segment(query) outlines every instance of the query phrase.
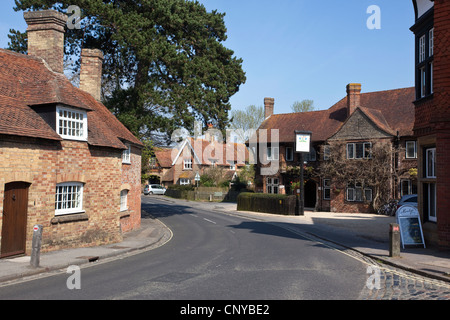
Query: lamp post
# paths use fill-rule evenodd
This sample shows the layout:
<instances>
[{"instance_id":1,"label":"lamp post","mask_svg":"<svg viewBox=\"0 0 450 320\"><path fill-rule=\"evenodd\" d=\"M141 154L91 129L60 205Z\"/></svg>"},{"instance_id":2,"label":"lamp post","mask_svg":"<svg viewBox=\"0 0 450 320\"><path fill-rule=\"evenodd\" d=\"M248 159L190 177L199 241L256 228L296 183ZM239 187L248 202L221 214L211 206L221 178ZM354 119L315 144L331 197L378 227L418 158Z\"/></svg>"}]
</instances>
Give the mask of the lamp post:
<instances>
[{"instance_id":1,"label":"lamp post","mask_svg":"<svg viewBox=\"0 0 450 320\"><path fill-rule=\"evenodd\" d=\"M304 215L304 164L303 155L310 152L311 139L312 133L308 131L298 131L294 131L295 135L295 152L299 154L300 160L300 200L297 194L296 197L297 201L296 210L296 215Z\"/></svg>"}]
</instances>

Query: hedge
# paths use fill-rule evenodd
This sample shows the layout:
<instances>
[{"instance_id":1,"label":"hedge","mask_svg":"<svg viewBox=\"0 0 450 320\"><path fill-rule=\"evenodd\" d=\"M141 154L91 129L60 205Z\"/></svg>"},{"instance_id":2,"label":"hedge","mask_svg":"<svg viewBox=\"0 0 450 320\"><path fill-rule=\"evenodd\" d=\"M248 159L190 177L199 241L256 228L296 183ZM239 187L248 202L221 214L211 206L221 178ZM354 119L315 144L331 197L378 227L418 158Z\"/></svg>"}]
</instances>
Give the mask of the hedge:
<instances>
[{"instance_id":1,"label":"hedge","mask_svg":"<svg viewBox=\"0 0 450 320\"><path fill-rule=\"evenodd\" d=\"M237 211L250 211L257 212L278 214L283 215L295 215L296 197L295 195L261 194L263 193L241 193L237 199Z\"/></svg>"}]
</instances>

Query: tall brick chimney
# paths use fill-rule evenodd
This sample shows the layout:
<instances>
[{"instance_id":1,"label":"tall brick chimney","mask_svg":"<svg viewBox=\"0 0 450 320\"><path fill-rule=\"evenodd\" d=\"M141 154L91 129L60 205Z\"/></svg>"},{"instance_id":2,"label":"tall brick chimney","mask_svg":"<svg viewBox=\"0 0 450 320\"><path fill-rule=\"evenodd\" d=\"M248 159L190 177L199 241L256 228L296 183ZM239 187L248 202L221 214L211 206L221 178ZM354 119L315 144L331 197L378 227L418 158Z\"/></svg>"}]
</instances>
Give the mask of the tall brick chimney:
<instances>
[{"instance_id":1,"label":"tall brick chimney","mask_svg":"<svg viewBox=\"0 0 450 320\"><path fill-rule=\"evenodd\" d=\"M45 10L43 11L36 11L24 12L24 18L28 26L27 30L28 40L28 55L39 57L45 60L48 65L54 72L63 73L64 69L63 63L64 55L64 37L65 27L67 20L67 16L54 10Z\"/></svg>"},{"instance_id":2,"label":"tall brick chimney","mask_svg":"<svg viewBox=\"0 0 450 320\"><path fill-rule=\"evenodd\" d=\"M264 105L265 119L266 119L272 115L273 115L274 111L274 98L265 98L264 101Z\"/></svg>"},{"instance_id":3,"label":"tall brick chimney","mask_svg":"<svg viewBox=\"0 0 450 320\"><path fill-rule=\"evenodd\" d=\"M102 68L103 60L103 54L100 50L96 49L82 49L81 56L80 79L80 89L92 95L97 101L101 101Z\"/></svg>"},{"instance_id":4,"label":"tall brick chimney","mask_svg":"<svg viewBox=\"0 0 450 320\"><path fill-rule=\"evenodd\" d=\"M361 84L356 83L352 83L347 85L347 116L349 117L356 109L356 108L360 107Z\"/></svg>"}]
</instances>

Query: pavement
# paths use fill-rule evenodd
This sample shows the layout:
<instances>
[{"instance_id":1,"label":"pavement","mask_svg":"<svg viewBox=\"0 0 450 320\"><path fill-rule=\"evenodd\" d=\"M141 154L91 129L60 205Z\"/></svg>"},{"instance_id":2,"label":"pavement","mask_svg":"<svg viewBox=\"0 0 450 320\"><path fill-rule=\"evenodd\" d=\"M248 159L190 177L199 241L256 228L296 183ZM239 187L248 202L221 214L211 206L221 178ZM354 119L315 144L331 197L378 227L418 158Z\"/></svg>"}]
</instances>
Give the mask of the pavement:
<instances>
[{"instance_id":1,"label":"pavement","mask_svg":"<svg viewBox=\"0 0 450 320\"><path fill-rule=\"evenodd\" d=\"M237 211L237 203L198 202L174 199L158 195L158 199L176 204L224 214L238 215L248 219L268 222L300 234L333 243L385 264L400 268L424 276L450 283L450 250L436 247L411 247L401 248L400 257L389 257L389 225L396 222L394 217L371 214L317 212L306 210L304 216L284 216L252 212ZM0 260L0 286L25 278L39 276L54 272L64 272L70 266L76 265L80 266L104 262L160 247L169 241L172 236L172 231L160 221L151 216L151 212L143 212L140 229L124 234L123 242L96 247L67 249L46 253L41 253L39 267L35 268L30 265L30 256L25 256Z\"/></svg>"}]
</instances>

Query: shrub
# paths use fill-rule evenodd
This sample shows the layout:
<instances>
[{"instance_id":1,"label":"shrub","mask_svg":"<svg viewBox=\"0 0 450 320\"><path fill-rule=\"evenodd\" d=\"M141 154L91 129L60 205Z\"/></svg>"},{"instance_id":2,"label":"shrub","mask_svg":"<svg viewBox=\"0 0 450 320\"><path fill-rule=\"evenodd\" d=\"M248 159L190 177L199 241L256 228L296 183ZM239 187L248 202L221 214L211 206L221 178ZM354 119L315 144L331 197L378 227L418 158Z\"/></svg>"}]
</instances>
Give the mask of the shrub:
<instances>
[{"instance_id":1,"label":"shrub","mask_svg":"<svg viewBox=\"0 0 450 320\"><path fill-rule=\"evenodd\" d=\"M237 211L250 211L268 213L278 214L285 215L295 215L296 196L272 194L250 193L242 193L238 196L237 203Z\"/></svg>"}]
</instances>

